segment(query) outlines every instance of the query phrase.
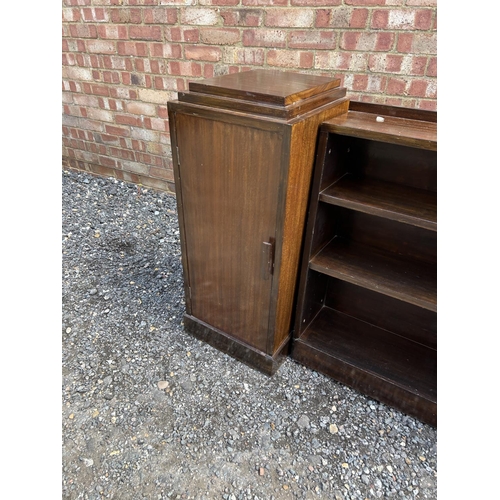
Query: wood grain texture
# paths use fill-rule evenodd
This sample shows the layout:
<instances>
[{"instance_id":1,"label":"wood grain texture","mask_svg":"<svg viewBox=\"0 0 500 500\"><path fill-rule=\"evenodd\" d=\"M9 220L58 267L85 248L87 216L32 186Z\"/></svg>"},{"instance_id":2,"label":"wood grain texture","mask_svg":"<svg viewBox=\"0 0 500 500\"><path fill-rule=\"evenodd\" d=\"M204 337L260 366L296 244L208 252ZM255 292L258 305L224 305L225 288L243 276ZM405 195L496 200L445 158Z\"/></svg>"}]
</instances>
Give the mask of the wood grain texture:
<instances>
[{"instance_id":1,"label":"wood grain texture","mask_svg":"<svg viewBox=\"0 0 500 500\"><path fill-rule=\"evenodd\" d=\"M355 318L359 320L418 343L437 351L437 313L393 298L375 291L354 285L346 281L328 278L328 285L323 287L324 296L322 305ZM317 275L319 273L311 272L311 274ZM313 289L314 294L318 293Z\"/></svg>"},{"instance_id":2,"label":"wood grain texture","mask_svg":"<svg viewBox=\"0 0 500 500\"><path fill-rule=\"evenodd\" d=\"M378 122L375 114L353 111L349 111L347 114L327 121L324 125L324 129L337 134L397 144L436 151L437 149L437 127L436 123L408 119L388 116L383 116L385 122Z\"/></svg>"},{"instance_id":3,"label":"wood grain texture","mask_svg":"<svg viewBox=\"0 0 500 500\"><path fill-rule=\"evenodd\" d=\"M219 330L228 332L255 348L266 351L267 345L270 297L272 280L263 280L261 276L262 260L262 244L274 238L277 213L277 198L280 185L280 166L282 151L282 133L260 129L257 121L252 127L176 112L176 127L183 130L177 137L181 165L180 184L183 199L184 223L183 232L185 236L192 315Z\"/></svg>"},{"instance_id":4,"label":"wood grain texture","mask_svg":"<svg viewBox=\"0 0 500 500\"><path fill-rule=\"evenodd\" d=\"M419 108L410 108L399 106L394 106L381 104L369 103L359 101L351 100L349 108L352 111L357 111L366 113L370 113L378 115L389 116L437 123L437 113L434 111L418 109Z\"/></svg>"},{"instance_id":5,"label":"wood grain texture","mask_svg":"<svg viewBox=\"0 0 500 500\"><path fill-rule=\"evenodd\" d=\"M340 79L288 71L260 69L239 73L229 74L189 83L189 91L264 103L286 106L296 102L338 87L340 83Z\"/></svg>"},{"instance_id":6,"label":"wood grain texture","mask_svg":"<svg viewBox=\"0 0 500 500\"><path fill-rule=\"evenodd\" d=\"M436 193L426 190L412 188L394 183L390 183L369 178L357 179L351 175L347 175L337 182L331 185L320 193L320 200L324 202L405 223L432 230L437 232L437 200Z\"/></svg>"},{"instance_id":7,"label":"wood grain texture","mask_svg":"<svg viewBox=\"0 0 500 500\"><path fill-rule=\"evenodd\" d=\"M437 360L436 351L417 343L349 316L325 307L321 311L301 338L303 342L308 343L336 358L355 366L359 369L371 373L384 380L393 380L395 385L435 402L437 398L437 394L435 381L437 373Z\"/></svg>"},{"instance_id":8,"label":"wood grain texture","mask_svg":"<svg viewBox=\"0 0 500 500\"><path fill-rule=\"evenodd\" d=\"M277 242L281 241L281 251L277 255L276 266L280 269L278 287L275 323L271 317L270 329L274 331L274 350L290 334L292 317L302 242L302 236L304 229L312 172L314 164L318 130L321 123L328 118L347 112L349 101L345 99L341 99L321 108L307 118L293 124L291 130L289 161L283 222L278 225L283 228L281 238L277 237ZM281 268L281 262L287 263Z\"/></svg>"},{"instance_id":9,"label":"wood grain texture","mask_svg":"<svg viewBox=\"0 0 500 500\"><path fill-rule=\"evenodd\" d=\"M432 311L437 311L437 271L436 266L417 263L387 252L376 250L372 247L351 242L339 238L335 239L310 261L310 268L314 270L387 295Z\"/></svg>"},{"instance_id":10,"label":"wood grain texture","mask_svg":"<svg viewBox=\"0 0 500 500\"><path fill-rule=\"evenodd\" d=\"M198 92L179 92L178 97L179 101L202 105L214 108L218 108L273 117L288 120L313 110L319 107L336 100L345 97L347 89L338 87L307 98L297 101L287 106L267 103L258 102L235 98L205 94Z\"/></svg>"}]
</instances>

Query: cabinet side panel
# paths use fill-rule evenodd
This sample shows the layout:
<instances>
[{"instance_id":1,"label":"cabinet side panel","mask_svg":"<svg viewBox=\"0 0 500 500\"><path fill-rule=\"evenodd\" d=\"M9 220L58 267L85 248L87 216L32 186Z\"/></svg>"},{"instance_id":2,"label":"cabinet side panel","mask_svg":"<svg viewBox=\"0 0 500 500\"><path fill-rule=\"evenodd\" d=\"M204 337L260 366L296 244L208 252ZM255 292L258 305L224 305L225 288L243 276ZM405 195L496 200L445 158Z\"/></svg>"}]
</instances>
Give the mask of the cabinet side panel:
<instances>
[{"instance_id":1,"label":"cabinet side panel","mask_svg":"<svg viewBox=\"0 0 500 500\"><path fill-rule=\"evenodd\" d=\"M188 268L187 264L184 225L184 214L182 200L182 191L180 187L180 178L179 165L177 151L177 146L176 125L175 114L178 107L178 103L173 101L167 104L168 108L170 128L170 133L172 150L174 175L176 195L176 200L180 233L181 253L182 257L183 275L186 310L186 314L191 314L191 304L188 284L189 280Z\"/></svg>"},{"instance_id":2,"label":"cabinet side panel","mask_svg":"<svg viewBox=\"0 0 500 500\"><path fill-rule=\"evenodd\" d=\"M274 285L278 287L275 325L271 324L271 330L274 330L274 349L275 351L290 333L294 300L306 214L311 181L312 171L314 163L318 130L321 123L326 120L347 112L350 101L346 99L337 101L330 107L323 107L315 114L311 114L305 119L292 125L288 176L287 181L281 249L277 248L276 266L279 270L279 283Z\"/></svg>"},{"instance_id":3,"label":"cabinet side panel","mask_svg":"<svg viewBox=\"0 0 500 500\"><path fill-rule=\"evenodd\" d=\"M262 249L272 248L274 242L281 159L282 134L278 131L271 131L231 122L227 119L221 120L177 112L176 117L177 142L179 150L179 167L184 216L184 227L191 297L191 314L196 318L236 339L262 351L266 350L269 319L269 308L272 280L271 268Z\"/></svg>"}]
</instances>

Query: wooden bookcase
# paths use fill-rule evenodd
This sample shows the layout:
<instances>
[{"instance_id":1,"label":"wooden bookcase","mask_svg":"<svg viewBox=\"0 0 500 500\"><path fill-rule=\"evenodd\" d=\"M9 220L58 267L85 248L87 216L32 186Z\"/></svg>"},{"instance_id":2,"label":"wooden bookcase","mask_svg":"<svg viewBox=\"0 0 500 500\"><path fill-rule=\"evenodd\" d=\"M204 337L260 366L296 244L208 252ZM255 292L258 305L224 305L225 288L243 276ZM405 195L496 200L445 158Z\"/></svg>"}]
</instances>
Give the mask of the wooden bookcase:
<instances>
[{"instance_id":1,"label":"wooden bookcase","mask_svg":"<svg viewBox=\"0 0 500 500\"><path fill-rule=\"evenodd\" d=\"M348 113L325 122L321 127L305 237L295 320L292 355L294 359L366 394L436 426L437 394L437 320L437 154L436 113L352 102Z\"/></svg>"},{"instance_id":2,"label":"wooden bookcase","mask_svg":"<svg viewBox=\"0 0 500 500\"><path fill-rule=\"evenodd\" d=\"M268 70L252 70L189 83L189 92L180 92L177 100L168 103L186 299L185 330L236 358L269 374L275 372L288 350L291 338L293 307L318 129L323 121L347 112L349 102L339 79L298 73Z\"/></svg>"}]
</instances>

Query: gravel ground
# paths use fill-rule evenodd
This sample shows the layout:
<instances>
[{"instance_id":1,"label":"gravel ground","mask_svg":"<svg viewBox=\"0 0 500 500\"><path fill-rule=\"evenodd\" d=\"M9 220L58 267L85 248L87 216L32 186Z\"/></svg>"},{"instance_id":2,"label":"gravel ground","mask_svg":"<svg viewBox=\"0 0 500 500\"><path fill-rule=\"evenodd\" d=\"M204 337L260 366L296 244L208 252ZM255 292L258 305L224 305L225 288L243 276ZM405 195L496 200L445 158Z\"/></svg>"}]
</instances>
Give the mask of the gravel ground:
<instances>
[{"instance_id":1,"label":"gravel ground","mask_svg":"<svg viewBox=\"0 0 500 500\"><path fill-rule=\"evenodd\" d=\"M437 499L437 430L287 359L275 376L267 377L185 333L182 322L184 307L179 236L175 198L112 179L97 178L86 174L63 171L62 186L62 281L62 499L214 499L241 500L402 498L407 499Z\"/></svg>"}]
</instances>

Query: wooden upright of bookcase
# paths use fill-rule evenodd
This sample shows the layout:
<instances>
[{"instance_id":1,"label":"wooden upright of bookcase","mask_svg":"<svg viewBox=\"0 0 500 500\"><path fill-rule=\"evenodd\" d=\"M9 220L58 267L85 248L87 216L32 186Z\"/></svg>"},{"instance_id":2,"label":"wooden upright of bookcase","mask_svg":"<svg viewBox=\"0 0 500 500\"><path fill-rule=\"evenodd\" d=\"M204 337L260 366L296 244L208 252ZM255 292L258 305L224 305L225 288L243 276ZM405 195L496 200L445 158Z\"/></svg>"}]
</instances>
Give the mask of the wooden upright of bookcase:
<instances>
[{"instance_id":1,"label":"wooden upright of bookcase","mask_svg":"<svg viewBox=\"0 0 500 500\"><path fill-rule=\"evenodd\" d=\"M436 425L437 395L436 385L437 345L436 319L437 311L436 267L437 207L437 160L436 113L350 102L349 113L324 122L321 129L306 232L298 298L292 357L372 397L395 407L432 425Z\"/></svg>"},{"instance_id":2,"label":"wooden upright of bookcase","mask_svg":"<svg viewBox=\"0 0 500 500\"><path fill-rule=\"evenodd\" d=\"M349 100L345 98L346 89L339 87L340 79L304 74L269 70L252 70L189 83L189 92L180 92L178 100L168 104L181 239L186 301L185 329L223 351L269 374L273 373L288 352L295 290L318 128L323 121L347 112Z\"/></svg>"}]
</instances>

